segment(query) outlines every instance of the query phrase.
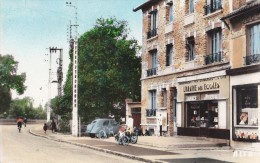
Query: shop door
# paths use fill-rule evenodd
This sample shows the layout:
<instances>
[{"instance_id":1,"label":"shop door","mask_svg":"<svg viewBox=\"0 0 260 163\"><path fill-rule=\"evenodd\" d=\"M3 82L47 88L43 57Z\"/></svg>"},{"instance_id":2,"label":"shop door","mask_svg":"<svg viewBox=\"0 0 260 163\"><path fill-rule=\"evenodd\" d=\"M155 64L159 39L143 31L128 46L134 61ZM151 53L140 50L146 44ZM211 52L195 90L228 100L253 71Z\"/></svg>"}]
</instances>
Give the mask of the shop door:
<instances>
[{"instance_id":1,"label":"shop door","mask_svg":"<svg viewBox=\"0 0 260 163\"><path fill-rule=\"evenodd\" d=\"M133 127L140 128L141 118L141 114L139 113L132 113L133 123Z\"/></svg>"},{"instance_id":2,"label":"shop door","mask_svg":"<svg viewBox=\"0 0 260 163\"><path fill-rule=\"evenodd\" d=\"M210 128L214 128L217 124L216 118L218 117L217 109L218 105L218 102L216 101L205 101L201 102L193 102L188 103L188 119L188 126L196 129L199 136L204 137L208 137L209 135L209 130Z\"/></svg>"}]
</instances>

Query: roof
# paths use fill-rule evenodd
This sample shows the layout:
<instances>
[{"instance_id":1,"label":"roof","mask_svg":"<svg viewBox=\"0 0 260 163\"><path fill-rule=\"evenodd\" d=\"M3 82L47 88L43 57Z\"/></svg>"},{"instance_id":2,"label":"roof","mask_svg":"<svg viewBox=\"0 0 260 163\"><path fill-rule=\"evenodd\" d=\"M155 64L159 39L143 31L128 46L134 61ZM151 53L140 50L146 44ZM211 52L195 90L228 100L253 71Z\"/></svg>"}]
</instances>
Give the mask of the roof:
<instances>
[{"instance_id":1,"label":"roof","mask_svg":"<svg viewBox=\"0 0 260 163\"><path fill-rule=\"evenodd\" d=\"M225 16L220 19L223 20L233 18L246 13L247 12L255 9L259 9L260 12L260 0L255 0L257 1L252 1L252 2L241 7L233 12L232 12Z\"/></svg>"},{"instance_id":2,"label":"roof","mask_svg":"<svg viewBox=\"0 0 260 163\"><path fill-rule=\"evenodd\" d=\"M141 9L148 7L156 2L160 1L158 0L148 0L139 6L133 9L134 13L135 12Z\"/></svg>"}]
</instances>

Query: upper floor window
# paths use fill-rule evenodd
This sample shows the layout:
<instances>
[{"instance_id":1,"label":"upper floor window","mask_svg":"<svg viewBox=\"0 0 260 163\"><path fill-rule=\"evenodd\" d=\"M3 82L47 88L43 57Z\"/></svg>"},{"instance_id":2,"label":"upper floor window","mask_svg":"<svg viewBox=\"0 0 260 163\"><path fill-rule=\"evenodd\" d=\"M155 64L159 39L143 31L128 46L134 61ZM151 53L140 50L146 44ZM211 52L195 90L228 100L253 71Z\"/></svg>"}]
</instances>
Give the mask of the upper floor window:
<instances>
[{"instance_id":1,"label":"upper floor window","mask_svg":"<svg viewBox=\"0 0 260 163\"><path fill-rule=\"evenodd\" d=\"M186 0L186 5L185 3L186 7L185 6L186 10L185 8L186 11L186 14L190 14L194 13L194 0Z\"/></svg>"},{"instance_id":2,"label":"upper floor window","mask_svg":"<svg viewBox=\"0 0 260 163\"><path fill-rule=\"evenodd\" d=\"M172 44L168 44L166 47L166 66L169 66L173 64L173 45Z\"/></svg>"},{"instance_id":3,"label":"upper floor window","mask_svg":"<svg viewBox=\"0 0 260 163\"><path fill-rule=\"evenodd\" d=\"M149 30L147 35L148 39L157 35L157 27L158 15L157 10L154 10L149 13L149 17L148 28Z\"/></svg>"},{"instance_id":4,"label":"upper floor window","mask_svg":"<svg viewBox=\"0 0 260 163\"><path fill-rule=\"evenodd\" d=\"M151 109L154 109L155 111L156 107L156 90L152 90L150 91L150 95L151 99L150 97L151 100L150 103L151 101L150 106L151 104Z\"/></svg>"},{"instance_id":5,"label":"upper floor window","mask_svg":"<svg viewBox=\"0 0 260 163\"><path fill-rule=\"evenodd\" d=\"M186 44L186 51L187 49L186 61L190 61L194 60L195 56L195 42L194 37L189 37L188 39L187 37Z\"/></svg>"},{"instance_id":6,"label":"upper floor window","mask_svg":"<svg viewBox=\"0 0 260 163\"><path fill-rule=\"evenodd\" d=\"M221 28L218 28L214 30L209 31L207 37L208 35L208 44L207 42L208 48L208 53L205 58L205 64L208 64L216 62L220 62L222 58L221 53Z\"/></svg>"},{"instance_id":7,"label":"upper floor window","mask_svg":"<svg viewBox=\"0 0 260 163\"><path fill-rule=\"evenodd\" d=\"M250 26L248 32L248 45L249 49L248 50L247 49L248 53L245 59L246 65L249 65L253 63L259 63L260 61L260 44L259 46L260 40L260 23Z\"/></svg>"},{"instance_id":8,"label":"upper floor window","mask_svg":"<svg viewBox=\"0 0 260 163\"><path fill-rule=\"evenodd\" d=\"M152 68L156 68L157 66L157 51L155 50L151 51L150 53L152 60Z\"/></svg>"},{"instance_id":9,"label":"upper floor window","mask_svg":"<svg viewBox=\"0 0 260 163\"><path fill-rule=\"evenodd\" d=\"M154 75L158 74L157 73L157 50L153 50L149 52L151 53L150 54L149 59L150 61L149 66L151 68L147 70L147 75L148 77Z\"/></svg>"},{"instance_id":10,"label":"upper floor window","mask_svg":"<svg viewBox=\"0 0 260 163\"><path fill-rule=\"evenodd\" d=\"M204 6L205 12L206 15L214 12L220 9L222 9L222 0L206 0L206 5Z\"/></svg>"},{"instance_id":11,"label":"upper floor window","mask_svg":"<svg viewBox=\"0 0 260 163\"><path fill-rule=\"evenodd\" d=\"M166 20L167 24L173 22L174 18L173 8L173 4L172 1L169 3L167 3L166 10Z\"/></svg>"}]
</instances>

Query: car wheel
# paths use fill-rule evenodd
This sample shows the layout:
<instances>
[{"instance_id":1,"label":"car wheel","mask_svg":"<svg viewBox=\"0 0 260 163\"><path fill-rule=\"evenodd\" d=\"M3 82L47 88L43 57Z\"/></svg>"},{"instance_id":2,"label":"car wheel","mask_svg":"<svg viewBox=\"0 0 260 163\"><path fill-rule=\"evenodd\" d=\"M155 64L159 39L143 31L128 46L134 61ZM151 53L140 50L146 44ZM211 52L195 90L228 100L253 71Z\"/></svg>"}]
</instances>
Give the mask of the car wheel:
<instances>
[{"instance_id":1,"label":"car wheel","mask_svg":"<svg viewBox=\"0 0 260 163\"><path fill-rule=\"evenodd\" d=\"M94 138L95 136L95 134L89 134L91 138Z\"/></svg>"}]
</instances>

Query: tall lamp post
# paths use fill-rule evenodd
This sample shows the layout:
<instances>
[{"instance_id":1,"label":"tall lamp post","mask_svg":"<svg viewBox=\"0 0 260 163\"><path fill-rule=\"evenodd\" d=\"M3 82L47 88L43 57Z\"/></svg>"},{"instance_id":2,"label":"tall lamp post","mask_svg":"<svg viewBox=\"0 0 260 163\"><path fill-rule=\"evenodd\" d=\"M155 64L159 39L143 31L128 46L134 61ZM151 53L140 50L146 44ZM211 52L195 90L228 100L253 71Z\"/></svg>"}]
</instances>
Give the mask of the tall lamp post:
<instances>
[{"instance_id":1,"label":"tall lamp post","mask_svg":"<svg viewBox=\"0 0 260 163\"><path fill-rule=\"evenodd\" d=\"M78 107L78 39L77 34L78 36L77 28L78 24L77 23L77 7L71 4L71 2L66 2L66 5L75 9L75 25L71 25L74 26L75 26L75 34L73 42L73 79L73 91L72 112L72 135L75 136L79 136L79 129L80 123L79 125Z\"/></svg>"}]
</instances>

